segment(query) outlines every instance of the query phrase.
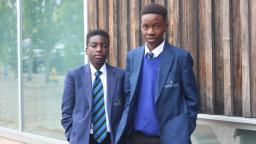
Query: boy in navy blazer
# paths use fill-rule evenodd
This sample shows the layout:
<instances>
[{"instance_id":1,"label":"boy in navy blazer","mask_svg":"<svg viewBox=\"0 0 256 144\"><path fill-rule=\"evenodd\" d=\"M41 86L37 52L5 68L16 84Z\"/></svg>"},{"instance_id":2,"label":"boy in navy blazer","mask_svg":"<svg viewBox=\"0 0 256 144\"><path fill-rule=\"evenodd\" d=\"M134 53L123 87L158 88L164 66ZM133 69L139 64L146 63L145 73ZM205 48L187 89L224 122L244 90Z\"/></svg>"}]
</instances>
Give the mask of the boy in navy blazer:
<instances>
[{"instance_id":1,"label":"boy in navy blazer","mask_svg":"<svg viewBox=\"0 0 256 144\"><path fill-rule=\"evenodd\" d=\"M62 118L61 123L65 130L66 137L70 144L112 144L114 141L114 135L122 114L124 106L124 71L116 67L111 66L105 62L109 52L109 35L105 31L99 30L95 30L87 33L86 46L87 46L85 50L89 60L89 63L78 68L68 71L65 80L62 104Z\"/></svg>"},{"instance_id":2,"label":"boy in navy blazer","mask_svg":"<svg viewBox=\"0 0 256 144\"><path fill-rule=\"evenodd\" d=\"M167 40L164 40L164 34L167 30L168 27L167 12L166 8L158 4L149 4L143 8L141 20L141 30L145 40L146 44L130 51L127 56L126 62L125 89L127 99L124 112L118 128L115 143L122 144L190 144L190 137L196 126L197 115L200 109L199 100L195 78L192 69L193 61L190 53L183 49L170 45Z\"/></svg>"}]
</instances>

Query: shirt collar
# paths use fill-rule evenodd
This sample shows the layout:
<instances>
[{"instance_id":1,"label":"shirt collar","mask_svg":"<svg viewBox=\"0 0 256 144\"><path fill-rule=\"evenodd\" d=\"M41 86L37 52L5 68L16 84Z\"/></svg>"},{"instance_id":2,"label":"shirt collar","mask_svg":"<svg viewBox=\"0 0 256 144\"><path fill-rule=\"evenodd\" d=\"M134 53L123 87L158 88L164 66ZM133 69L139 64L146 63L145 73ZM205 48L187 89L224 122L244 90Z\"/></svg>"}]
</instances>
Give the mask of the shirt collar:
<instances>
[{"instance_id":1,"label":"shirt collar","mask_svg":"<svg viewBox=\"0 0 256 144\"><path fill-rule=\"evenodd\" d=\"M156 57L163 51L165 40L162 40L164 41L153 50L151 52L155 55L153 56ZM145 54L143 55L146 55L149 51L150 53L150 51L148 47L146 43L145 46Z\"/></svg>"},{"instance_id":2,"label":"shirt collar","mask_svg":"<svg viewBox=\"0 0 256 144\"><path fill-rule=\"evenodd\" d=\"M102 73L102 75L105 75L106 73L106 64L104 63L102 67L101 66L100 70ZM95 67L90 63L91 74L94 76L96 71L97 71Z\"/></svg>"}]
</instances>

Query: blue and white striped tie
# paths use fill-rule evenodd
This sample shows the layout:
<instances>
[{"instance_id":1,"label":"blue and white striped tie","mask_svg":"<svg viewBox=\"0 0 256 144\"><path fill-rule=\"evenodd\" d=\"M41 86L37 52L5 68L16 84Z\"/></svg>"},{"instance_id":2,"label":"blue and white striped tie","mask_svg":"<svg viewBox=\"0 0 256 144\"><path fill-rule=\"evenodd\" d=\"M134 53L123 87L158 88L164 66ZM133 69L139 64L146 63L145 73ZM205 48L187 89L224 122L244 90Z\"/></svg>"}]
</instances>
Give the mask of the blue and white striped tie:
<instances>
[{"instance_id":1,"label":"blue and white striped tie","mask_svg":"<svg viewBox=\"0 0 256 144\"><path fill-rule=\"evenodd\" d=\"M100 71L96 71L95 75L95 79L93 83L93 92L92 97L93 95L93 136L95 140L99 143L102 143L107 136L107 130L106 119L104 99L103 85L101 81L100 76L103 73Z\"/></svg>"}]
</instances>

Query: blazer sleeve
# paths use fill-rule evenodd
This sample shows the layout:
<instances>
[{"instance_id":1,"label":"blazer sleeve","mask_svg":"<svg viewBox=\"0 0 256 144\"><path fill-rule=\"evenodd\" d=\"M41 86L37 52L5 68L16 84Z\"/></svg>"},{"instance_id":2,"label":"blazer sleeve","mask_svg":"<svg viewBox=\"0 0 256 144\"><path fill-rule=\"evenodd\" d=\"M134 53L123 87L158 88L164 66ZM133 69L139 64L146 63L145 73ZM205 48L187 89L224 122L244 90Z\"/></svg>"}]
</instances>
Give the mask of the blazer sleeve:
<instances>
[{"instance_id":1,"label":"blazer sleeve","mask_svg":"<svg viewBox=\"0 0 256 144\"><path fill-rule=\"evenodd\" d=\"M61 111L62 109L62 116L61 123L65 131L65 135L67 140L69 141L71 132L72 130L72 119L73 109L75 102L75 86L74 77L72 71L68 71L68 72L65 79L64 84L64 88L62 102Z\"/></svg>"},{"instance_id":2,"label":"blazer sleeve","mask_svg":"<svg viewBox=\"0 0 256 144\"><path fill-rule=\"evenodd\" d=\"M191 55L188 53L187 53L184 58L182 62L182 71L181 69L182 84L184 95L185 100L187 108L188 115L190 119L190 132L191 134L194 130L196 126L196 123L197 115L200 109L200 102L195 78L192 67L193 67L193 61Z\"/></svg>"},{"instance_id":3,"label":"blazer sleeve","mask_svg":"<svg viewBox=\"0 0 256 144\"><path fill-rule=\"evenodd\" d=\"M125 99L124 110L118 126L115 138L115 144L123 144L126 136L124 135L126 127L127 127L127 119L129 111L130 103L130 59L129 52L126 59L125 80L124 85L125 96Z\"/></svg>"}]
</instances>

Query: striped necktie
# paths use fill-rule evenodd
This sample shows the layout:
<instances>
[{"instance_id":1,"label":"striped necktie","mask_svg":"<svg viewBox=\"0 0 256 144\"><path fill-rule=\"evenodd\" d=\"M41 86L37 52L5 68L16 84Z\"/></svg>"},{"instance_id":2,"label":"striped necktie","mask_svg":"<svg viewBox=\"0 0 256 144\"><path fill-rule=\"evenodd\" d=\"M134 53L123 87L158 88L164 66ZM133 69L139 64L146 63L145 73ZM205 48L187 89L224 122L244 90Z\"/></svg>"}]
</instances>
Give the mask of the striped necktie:
<instances>
[{"instance_id":1,"label":"striped necktie","mask_svg":"<svg viewBox=\"0 0 256 144\"><path fill-rule=\"evenodd\" d=\"M105 113L104 98L103 85L101 81L100 76L103 73L100 71L96 71L95 75L95 79L93 83L93 95L92 93L93 99L93 135L94 139L99 143L102 143L106 137L107 135L106 115Z\"/></svg>"}]
</instances>

